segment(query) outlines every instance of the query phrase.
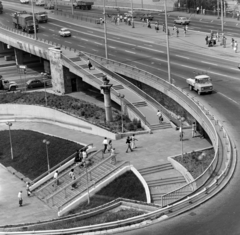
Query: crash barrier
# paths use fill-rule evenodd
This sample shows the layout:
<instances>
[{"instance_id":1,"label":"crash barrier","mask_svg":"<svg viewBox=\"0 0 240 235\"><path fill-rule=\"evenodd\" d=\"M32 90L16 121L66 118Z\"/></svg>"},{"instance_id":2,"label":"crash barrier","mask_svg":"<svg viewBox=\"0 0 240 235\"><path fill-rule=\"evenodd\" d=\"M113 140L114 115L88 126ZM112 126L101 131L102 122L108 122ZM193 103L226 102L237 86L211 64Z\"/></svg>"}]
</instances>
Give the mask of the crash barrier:
<instances>
[{"instance_id":1,"label":"crash barrier","mask_svg":"<svg viewBox=\"0 0 240 235\"><path fill-rule=\"evenodd\" d=\"M122 101L129 109L128 108L128 112L132 111L134 116L136 116L136 118L140 119L142 125L145 129L150 130L150 125L146 119L146 116L130 102L125 98L123 98ZM85 74L87 78L88 76L92 79L91 80L98 84L99 88L103 84L102 79L102 77L95 76L94 74L88 73L85 69L81 67L81 65L75 63L70 59L63 55L62 54L62 59L76 69L77 68L81 69L81 71L84 71L84 76ZM121 103L121 100L119 92L117 92L112 86L111 91L111 95L112 93L115 97L115 101L118 103ZM98 67L101 73L101 71L102 71L109 76L112 77L113 73L110 71L106 70L106 68L98 66L100 67Z\"/></svg>"}]
</instances>

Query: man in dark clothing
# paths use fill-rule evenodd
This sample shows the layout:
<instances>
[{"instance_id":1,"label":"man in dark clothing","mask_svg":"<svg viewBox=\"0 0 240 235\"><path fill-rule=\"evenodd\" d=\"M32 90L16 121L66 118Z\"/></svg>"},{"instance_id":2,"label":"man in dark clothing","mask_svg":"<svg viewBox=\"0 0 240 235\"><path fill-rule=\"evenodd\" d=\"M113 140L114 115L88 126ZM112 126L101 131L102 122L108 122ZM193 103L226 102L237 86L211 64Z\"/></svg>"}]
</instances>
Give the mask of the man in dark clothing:
<instances>
[{"instance_id":1,"label":"man in dark clothing","mask_svg":"<svg viewBox=\"0 0 240 235\"><path fill-rule=\"evenodd\" d=\"M127 146L128 146L126 152L127 154L129 149L132 151L133 151L131 147L131 139L128 135L126 142Z\"/></svg>"}]
</instances>

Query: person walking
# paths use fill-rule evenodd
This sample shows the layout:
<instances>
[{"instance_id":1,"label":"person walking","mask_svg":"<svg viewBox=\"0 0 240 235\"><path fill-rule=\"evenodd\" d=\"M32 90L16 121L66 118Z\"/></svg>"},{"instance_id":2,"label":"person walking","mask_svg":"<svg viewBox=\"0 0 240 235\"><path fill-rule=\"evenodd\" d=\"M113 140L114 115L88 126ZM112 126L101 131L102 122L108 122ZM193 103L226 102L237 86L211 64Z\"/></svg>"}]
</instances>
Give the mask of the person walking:
<instances>
[{"instance_id":1,"label":"person walking","mask_svg":"<svg viewBox=\"0 0 240 235\"><path fill-rule=\"evenodd\" d=\"M157 114L159 121L160 125L161 124L163 120L162 114L158 109Z\"/></svg>"},{"instance_id":2,"label":"person walking","mask_svg":"<svg viewBox=\"0 0 240 235\"><path fill-rule=\"evenodd\" d=\"M74 169L71 169L70 173L69 171L69 175L72 181L76 180L75 174L74 173ZM76 188L76 182L74 182L71 186L71 190L72 190Z\"/></svg>"},{"instance_id":3,"label":"person walking","mask_svg":"<svg viewBox=\"0 0 240 235\"><path fill-rule=\"evenodd\" d=\"M240 15L239 11L238 13L237 11L237 19L239 22Z\"/></svg>"},{"instance_id":4,"label":"person walking","mask_svg":"<svg viewBox=\"0 0 240 235\"><path fill-rule=\"evenodd\" d=\"M128 25L131 26L131 18L129 16L127 20L128 21Z\"/></svg>"},{"instance_id":5,"label":"person walking","mask_svg":"<svg viewBox=\"0 0 240 235\"><path fill-rule=\"evenodd\" d=\"M131 140L129 136L128 136L126 141L127 147L126 153L128 153L129 148L131 152L133 151L131 147Z\"/></svg>"},{"instance_id":6,"label":"person walking","mask_svg":"<svg viewBox=\"0 0 240 235\"><path fill-rule=\"evenodd\" d=\"M108 145L108 152L110 152L112 148L112 140L109 140Z\"/></svg>"},{"instance_id":7,"label":"person walking","mask_svg":"<svg viewBox=\"0 0 240 235\"><path fill-rule=\"evenodd\" d=\"M181 126L179 130L180 134L179 137L180 135L180 141L183 141L183 134L184 134Z\"/></svg>"},{"instance_id":8,"label":"person walking","mask_svg":"<svg viewBox=\"0 0 240 235\"><path fill-rule=\"evenodd\" d=\"M186 34L187 32L186 27L184 27L184 35L186 38Z\"/></svg>"},{"instance_id":9,"label":"person walking","mask_svg":"<svg viewBox=\"0 0 240 235\"><path fill-rule=\"evenodd\" d=\"M117 25L120 25L120 17L117 17Z\"/></svg>"},{"instance_id":10,"label":"person walking","mask_svg":"<svg viewBox=\"0 0 240 235\"><path fill-rule=\"evenodd\" d=\"M103 152L104 154L107 149L108 143L107 137L105 137L103 141Z\"/></svg>"},{"instance_id":11,"label":"person walking","mask_svg":"<svg viewBox=\"0 0 240 235\"><path fill-rule=\"evenodd\" d=\"M131 148L133 149L137 148L136 147L135 141L138 141L135 136L135 134L133 134L131 138Z\"/></svg>"},{"instance_id":12,"label":"person walking","mask_svg":"<svg viewBox=\"0 0 240 235\"><path fill-rule=\"evenodd\" d=\"M173 31L176 31L177 28L175 24L173 26Z\"/></svg>"},{"instance_id":13,"label":"person walking","mask_svg":"<svg viewBox=\"0 0 240 235\"><path fill-rule=\"evenodd\" d=\"M142 24L143 22L142 26L144 27L146 23L145 19L143 17L142 19Z\"/></svg>"},{"instance_id":14,"label":"person walking","mask_svg":"<svg viewBox=\"0 0 240 235\"><path fill-rule=\"evenodd\" d=\"M110 153L111 159L111 164L115 165L116 163L116 155L115 148L112 148L111 151L111 155Z\"/></svg>"},{"instance_id":15,"label":"person walking","mask_svg":"<svg viewBox=\"0 0 240 235\"><path fill-rule=\"evenodd\" d=\"M205 38L206 44L207 46L208 44L208 40L209 36L207 34Z\"/></svg>"},{"instance_id":16,"label":"person walking","mask_svg":"<svg viewBox=\"0 0 240 235\"><path fill-rule=\"evenodd\" d=\"M155 30L157 34L159 30L159 25L157 21L155 24Z\"/></svg>"},{"instance_id":17,"label":"person walking","mask_svg":"<svg viewBox=\"0 0 240 235\"><path fill-rule=\"evenodd\" d=\"M177 27L176 32L176 36L179 37L179 29Z\"/></svg>"},{"instance_id":18,"label":"person walking","mask_svg":"<svg viewBox=\"0 0 240 235\"><path fill-rule=\"evenodd\" d=\"M58 180L59 174L57 170L54 174L53 178L54 180L54 187L57 188L55 187L59 185L59 178Z\"/></svg>"},{"instance_id":19,"label":"person walking","mask_svg":"<svg viewBox=\"0 0 240 235\"><path fill-rule=\"evenodd\" d=\"M23 191L19 191L18 195L19 205L21 207L23 203L22 192Z\"/></svg>"},{"instance_id":20,"label":"person walking","mask_svg":"<svg viewBox=\"0 0 240 235\"><path fill-rule=\"evenodd\" d=\"M90 71L92 67L92 64L90 60L89 59L88 57L87 64Z\"/></svg>"},{"instance_id":21,"label":"person walking","mask_svg":"<svg viewBox=\"0 0 240 235\"><path fill-rule=\"evenodd\" d=\"M234 44L234 50L236 54L238 50L238 44L236 40Z\"/></svg>"},{"instance_id":22,"label":"person walking","mask_svg":"<svg viewBox=\"0 0 240 235\"><path fill-rule=\"evenodd\" d=\"M231 45L232 49L234 49L234 45L235 41L233 37L232 39L231 41Z\"/></svg>"},{"instance_id":23,"label":"person walking","mask_svg":"<svg viewBox=\"0 0 240 235\"><path fill-rule=\"evenodd\" d=\"M123 20L123 16L121 15L118 17L120 18L120 22L124 21Z\"/></svg>"}]
</instances>

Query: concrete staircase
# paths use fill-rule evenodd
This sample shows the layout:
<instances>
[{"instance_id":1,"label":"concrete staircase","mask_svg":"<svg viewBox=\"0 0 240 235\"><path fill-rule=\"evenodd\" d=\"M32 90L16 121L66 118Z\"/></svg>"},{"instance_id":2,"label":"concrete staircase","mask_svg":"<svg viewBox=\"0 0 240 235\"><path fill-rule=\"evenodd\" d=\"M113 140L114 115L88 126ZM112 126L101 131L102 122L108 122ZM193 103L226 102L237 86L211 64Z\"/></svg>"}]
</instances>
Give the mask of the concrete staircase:
<instances>
[{"instance_id":1,"label":"concrete staircase","mask_svg":"<svg viewBox=\"0 0 240 235\"><path fill-rule=\"evenodd\" d=\"M171 124L170 123L162 122L161 124L159 123L150 125L150 127L152 131L165 129L172 128Z\"/></svg>"},{"instance_id":2,"label":"concrete staircase","mask_svg":"<svg viewBox=\"0 0 240 235\"><path fill-rule=\"evenodd\" d=\"M144 176L144 175L156 173L162 171L171 170L169 169L174 169L172 165L169 163L164 163L166 164L157 165L144 168L137 170L141 173L140 174Z\"/></svg>"}]
</instances>

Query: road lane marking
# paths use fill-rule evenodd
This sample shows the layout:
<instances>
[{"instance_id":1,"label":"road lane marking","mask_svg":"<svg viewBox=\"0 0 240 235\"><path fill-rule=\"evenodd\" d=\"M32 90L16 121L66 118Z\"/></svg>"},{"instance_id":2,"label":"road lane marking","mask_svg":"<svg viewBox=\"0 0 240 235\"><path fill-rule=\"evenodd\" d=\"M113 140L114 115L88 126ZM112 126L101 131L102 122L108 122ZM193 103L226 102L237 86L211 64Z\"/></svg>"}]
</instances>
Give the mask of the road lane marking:
<instances>
[{"instance_id":1,"label":"road lane marking","mask_svg":"<svg viewBox=\"0 0 240 235\"><path fill-rule=\"evenodd\" d=\"M43 35L48 37L50 35L42 34Z\"/></svg>"},{"instance_id":2,"label":"road lane marking","mask_svg":"<svg viewBox=\"0 0 240 235\"><path fill-rule=\"evenodd\" d=\"M70 44L72 44L72 42L68 41L63 41Z\"/></svg>"},{"instance_id":3,"label":"road lane marking","mask_svg":"<svg viewBox=\"0 0 240 235\"><path fill-rule=\"evenodd\" d=\"M144 44L146 46L152 47L152 45Z\"/></svg>"},{"instance_id":4,"label":"road lane marking","mask_svg":"<svg viewBox=\"0 0 240 235\"><path fill-rule=\"evenodd\" d=\"M157 58L154 58L152 59L158 60L163 62L167 62L168 61Z\"/></svg>"},{"instance_id":5,"label":"road lane marking","mask_svg":"<svg viewBox=\"0 0 240 235\"><path fill-rule=\"evenodd\" d=\"M229 69L240 71L238 68L231 68Z\"/></svg>"},{"instance_id":6,"label":"road lane marking","mask_svg":"<svg viewBox=\"0 0 240 235\"><path fill-rule=\"evenodd\" d=\"M189 59L189 57L187 57L179 55L175 55L175 56L180 57L185 59Z\"/></svg>"},{"instance_id":7,"label":"road lane marking","mask_svg":"<svg viewBox=\"0 0 240 235\"><path fill-rule=\"evenodd\" d=\"M203 63L212 65L217 66L219 65L214 63L204 61L200 61Z\"/></svg>"},{"instance_id":8,"label":"road lane marking","mask_svg":"<svg viewBox=\"0 0 240 235\"><path fill-rule=\"evenodd\" d=\"M111 48L116 49L116 47L110 46L108 47Z\"/></svg>"},{"instance_id":9,"label":"road lane marking","mask_svg":"<svg viewBox=\"0 0 240 235\"><path fill-rule=\"evenodd\" d=\"M102 43L95 42L93 43L100 45L104 45Z\"/></svg>"},{"instance_id":10,"label":"road lane marking","mask_svg":"<svg viewBox=\"0 0 240 235\"><path fill-rule=\"evenodd\" d=\"M163 51L157 50L145 47L141 46L137 46L137 47L145 49L152 51L158 52L161 53L166 53Z\"/></svg>"},{"instance_id":11,"label":"road lane marking","mask_svg":"<svg viewBox=\"0 0 240 235\"><path fill-rule=\"evenodd\" d=\"M49 30L54 32L56 30L50 29Z\"/></svg>"},{"instance_id":12,"label":"road lane marking","mask_svg":"<svg viewBox=\"0 0 240 235\"><path fill-rule=\"evenodd\" d=\"M56 40L61 40L58 38L53 38Z\"/></svg>"},{"instance_id":13,"label":"road lane marking","mask_svg":"<svg viewBox=\"0 0 240 235\"><path fill-rule=\"evenodd\" d=\"M41 26L41 28L45 28L47 27Z\"/></svg>"},{"instance_id":14,"label":"road lane marking","mask_svg":"<svg viewBox=\"0 0 240 235\"><path fill-rule=\"evenodd\" d=\"M76 36L72 36L74 38L78 38Z\"/></svg>"},{"instance_id":15,"label":"road lane marking","mask_svg":"<svg viewBox=\"0 0 240 235\"><path fill-rule=\"evenodd\" d=\"M125 52L132 53L132 54L136 54L136 53L131 51L125 50Z\"/></svg>"},{"instance_id":16,"label":"road lane marking","mask_svg":"<svg viewBox=\"0 0 240 235\"><path fill-rule=\"evenodd\" d=\"M84 48L86 47L78 44L79 47L84 47Z\"/></svg>"},{"instance_id":17,"label":"road lane marking","mask_svg":"<svg viewBox=\"0 0 240 235\"><path fill-rule=\"evenodd\" d=\"M93 49L91 50L96 51L97 51L99 50Z\"/></svg>"},{"instance_id":18,"label":"road lane marking","mask_svg":"<svg viewBox=\"0 0 240 235\"><path fill-rule=\"evenodd\" d=\"M218 93L231 101L238 105L239 105L239 103L231 98L227 96L220 92L216 92Z\"/></svg>"},{"instance_id":19,"label":"road lane marking","mask_svg":"<svg viewBox=\"0 0 240 235\"><path fill-rule=\"evenodd\" d=\"M112 37L112 38L119 39L121 38L116 37Z\"/></svg>"},{"instance_id":20,"label":"road lane marking","mask_svg":"<svg viewBox=\"0 0 240 235\"><path fill-rule=\"evenodd\" d=\"M87 39L79 38L84 41L90 41Z\"/></svg>"},{"instance_id":21,"label":"road lane marking","mask_svg":"<svg viewBox=\"0 0 240 235\"><path fill-rule=\"evenodd\" d=\"M92 31L86 31L92 33L94 32Z\"/></svg>"}]
</instances>

